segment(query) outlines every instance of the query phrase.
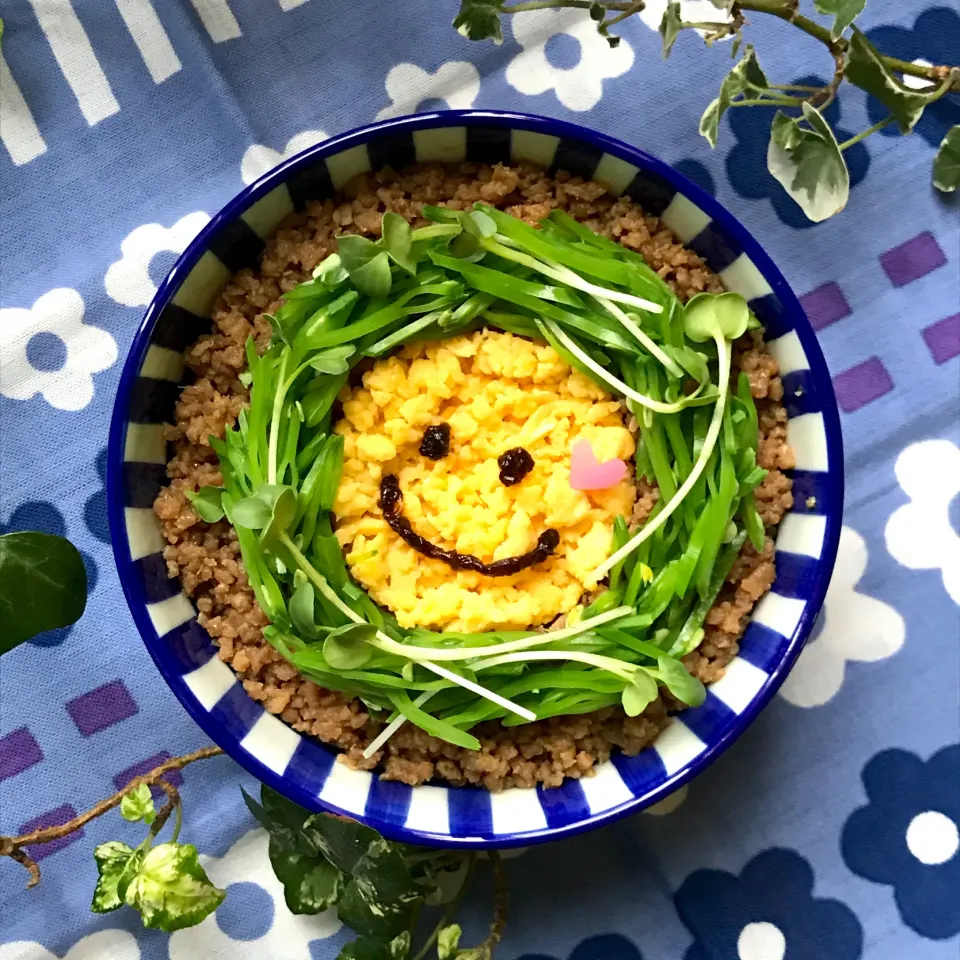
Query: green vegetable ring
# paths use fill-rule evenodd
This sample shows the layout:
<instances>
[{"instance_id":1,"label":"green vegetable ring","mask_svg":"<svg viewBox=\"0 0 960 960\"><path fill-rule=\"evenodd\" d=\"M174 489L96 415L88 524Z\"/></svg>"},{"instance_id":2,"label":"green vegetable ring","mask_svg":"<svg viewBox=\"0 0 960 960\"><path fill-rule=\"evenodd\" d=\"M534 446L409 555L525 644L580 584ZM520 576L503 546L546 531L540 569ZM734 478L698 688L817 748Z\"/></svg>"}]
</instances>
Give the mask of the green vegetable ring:
<instances>
[{"instance_id":1,"label":"green vegetable ring","mask_svg":"<svg viewBox=\"0 0 960 960\"><path fill-rule=\"evenodd\" d=\"M702 641L704 620L747 537L760 550L765 533L752 494L766 473L756 465L757 414L745 376L730 390L731 343L756 323L739 294L697 295L684 305L640 256L555 210L538 228L479 203L471 212L424 207L429 226L414 230L398 213L385 213L381 241L345 235L308 281L289 291L272 321L273 341L262 357L248 340L250 403L223 441L210 438L220 459L224 488L203 488L191 497L200 517L212 523L225 515L236 529L248 578L270 623L263 635L300 672L321 686L359 697L388 723L366 752L370 756L406 720L455 745L478 750L471 727L496 718L508 726L546 717L584 713L619 703L630 717L641 713L665 687L686 705L702 703L705 689L679 661ZM615 523L613 553L593 574L607 585L590 605L572 612L563 630L466 634L402 628L351 579L329 519L343 465L343 438L332 433L332 408L355 363L384 355L413 340L442 339L488 326L551 344L565 361L623 400L640 425L636 472L658 486L661 497L645 524L631 537L624 517Z\"/></svg>"}]
</instances>

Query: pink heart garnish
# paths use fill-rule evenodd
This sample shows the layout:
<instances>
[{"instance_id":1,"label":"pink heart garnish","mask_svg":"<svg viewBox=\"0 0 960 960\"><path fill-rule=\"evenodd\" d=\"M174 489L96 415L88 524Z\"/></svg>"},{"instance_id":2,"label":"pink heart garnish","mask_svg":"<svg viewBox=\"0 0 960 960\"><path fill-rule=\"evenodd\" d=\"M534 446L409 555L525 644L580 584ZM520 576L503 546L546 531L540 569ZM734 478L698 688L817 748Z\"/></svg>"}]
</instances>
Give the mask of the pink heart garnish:
<instances>
[{"instance_id":1,"label":"pink heart garnish","mask_svg":"<svg viewBox=\"0 0 960 960\"><path fill-rule=\"evenodd\" d=\"M627 472L627 465L622 459L616 458L598 464L589 440L581 439L574 445L571 456L570 487L579 490L598 490L613 487L625 477Z\"/></svg>"}]
</instances>

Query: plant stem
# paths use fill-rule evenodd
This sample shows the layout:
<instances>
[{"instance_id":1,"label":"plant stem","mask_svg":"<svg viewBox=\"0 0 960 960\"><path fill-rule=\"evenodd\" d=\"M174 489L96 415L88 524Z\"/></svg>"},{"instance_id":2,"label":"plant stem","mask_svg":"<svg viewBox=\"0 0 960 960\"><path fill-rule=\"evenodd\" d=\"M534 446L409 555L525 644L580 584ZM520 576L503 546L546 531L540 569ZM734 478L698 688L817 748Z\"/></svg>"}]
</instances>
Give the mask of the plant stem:
<instances>
[{"instance_id":1,"label":"plant stem","mask_svg":"<svg viewBox=\"0 0 960 960\"><path fill-rule=\"evenodd\" d=\"M895 118L890 115L838 145L840 150L843 151L866 138L872 134L894 122Z\"/></svg>"},{"instance_id":2,"label":"plant stem","mask_svg":"<svg viewBox=\"0 0 960 960\"><path fill-rule=\"evenodd\" d=\"M617 24L637 13L642 12L645 8L645 4L644 0L635 0L628 8L606 22L605 25L608 28Z\"/></svg>"},{"instance_id":3,"label":"plant stem","mask_svg":"<svg viewBox=\"0 0 960 960\"><path fill-rule=\"evenodd\" d=\"M494 902L493 919L490 932L484 942L480 945L480 949L486 949L490 956L502 938L509 914L509 891L501 858L497 850L490 850L489 855L492 867L494 879Z\"/></svg>"},{"instance_id":4,"label":"plant stem","mask_svg":"<svg viewBox=\"0 0 960 960\"><path fill-rule=\"evenodd\" d=\"M476 866L476 853L471 853L468 858L465 874L457 893L445 909L443 914L428 938L412 960L424 960L428 951L436 941L442 929L448 925L453 918L467 890Z\"/></svg>"},{"instance_id":5,"label":"plant stem","mask_svg":"<svg viewBox=\"0 0 960 960\"><path fill-rule=\"evenodd\" d=\"M819 86L812 86L792 84L770 84L767 89L786 91L796 91L814 93L820 93L824 91L825 87Z\"/></svg>"},{"instance_id":6,"label":"plant stem","mask_svg":"<svg viewBox=\"0 0 960 960\"><path fill-rule=\"evenodd\" d=\"M151 828L151 835L157 834L172 811L176 812L175 838L179 831L180 811L179 792L175 786L162 779L165 774L182 768L194 762L223 754L221 748L213 746L202 748L180 757L172 758L147 773L132 780L125 787L64 824L38 829L16 836L0 836L0 856L7 856L22 864L29 871L28 890L40 882L40 868L24 848L29 845L49 843L67 836L79 830L88 823L118 806L126 795L141 784L160 787L167 795L168 801L160 811Z\"/></svg>"},{"instance_id":7,"label":"plant stem","mask_svg":"<svg viewBox=\"0 0 960 960\"><path fill-rule=\"evenodd\" d=\"M171 838L171 842L177 842L182 824L182 804L178 801L174 809L175 818L173 831Z\"/></svg>"},{"instance_id":8,"label":"plant stem","mask_svg":"<svg viewBox=\"0 0 960 960\"><path fill-rule=\"evenodd\" d=\"M758 106L779 107L795 107L800 106L803 102L801 98L793 97L784 97L780 98L767 98L738 100L730 102L729 106L734 107L739 107L743 106L750 107Z\"/></svg>"},{"instance_id":9,"label":"plant stem","mask_svg":"<svg viewBox=\"0 0 960 960\"><path fill-rule=\"evenodd\" d=\"M580 9L589 9L594 5L593 0L527 0L502 9L500 12L507 14L512 14L544 9L575 8ZM629 11L637 5L631 2L611 2L607 1L602 4L608 11ZM643 8L642 3L638 10Z\"/></svg>"}]
</instances>

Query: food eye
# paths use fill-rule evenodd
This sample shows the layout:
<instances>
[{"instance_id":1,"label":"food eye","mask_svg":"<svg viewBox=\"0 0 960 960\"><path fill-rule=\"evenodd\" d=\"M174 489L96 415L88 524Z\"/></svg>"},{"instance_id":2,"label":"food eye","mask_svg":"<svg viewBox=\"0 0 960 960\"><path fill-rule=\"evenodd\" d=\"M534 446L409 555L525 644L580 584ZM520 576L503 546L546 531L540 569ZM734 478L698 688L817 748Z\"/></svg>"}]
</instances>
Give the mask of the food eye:
<instances>
[{"instance_id":1,"label":"food eye","mask_svg":"<svg viewBox=\"0 0 960 960\"><path fill-rule=\"evenodd\" d=\"M436 461L445 457L449 451L449 447L451 431L448 424L444 423L428 427L424 433L419 449L420 454L426 458Z\"/></svg>"},{"instance_id":2,"label":"food eye","mask_svg":"<svg viewBox=\"0 0 960 960\"><path fill-rule=\"evenodd\" d=\"M533 469L534 461L530 453L520 446L509 450L499 456L497 462L500 469L500 480L506 486L511 486L518 483Z\"/></svg>"}]
</instances>

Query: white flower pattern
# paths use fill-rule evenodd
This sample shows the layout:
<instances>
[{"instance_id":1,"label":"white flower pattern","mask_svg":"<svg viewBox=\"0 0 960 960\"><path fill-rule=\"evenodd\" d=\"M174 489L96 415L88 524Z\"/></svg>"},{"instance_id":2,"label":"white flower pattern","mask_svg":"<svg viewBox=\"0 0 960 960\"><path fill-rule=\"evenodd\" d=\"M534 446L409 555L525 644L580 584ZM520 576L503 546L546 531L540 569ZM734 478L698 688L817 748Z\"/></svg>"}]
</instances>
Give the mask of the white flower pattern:
<instances>
[{"instance_id":1,"label":"white flower pattern","mask_svg":"<svg viewBox=\"0 0 960 960\"><path fill-rule=\"evenodd\" d=\"M134 229L121 243L121 259L111 264L107 271L104 282L107 294L118 303L131 307L148 305L158 289L149 276L150 261L163 250L179 255L210 219L206 213L199 211L184 216L169 228L157 223L144 224Z\"/></svg>"},{"instance_id":2,"label":"white flower pattern","mask_svg":"<svg viewBox=\"0 0 960 960\"><path fill-rule=\"evenodd\" d=\"M281 151L259 144L253 144L245 151L241 161L241 177L244 183L248 185L253 183L277 165L309 147L328 139L328 134L319 129L307 129L291 137Z\"/></svg>"},{"instance_id":3,"label":"white flower pattern","mask_svg":"<svg viewBox=\"0 0 960 960\"><path fill-rule=\"evenodd\" d=\"M464 61L451 61L443 63L433 74L412 63L400 63L391 68L385 80L386 92L392 102L377 114L377 119L381 120L416 112L419 104L428 99L437 99L445 101L450 109L465 109L472 106L479 92L480 80L478 71L472 63Z\"/></svg>"},{"instance_id":4,"label":"white flower pattern","mask_svg":"<svg viewBox=\"0 0 960 960\"><path fill-rule=\"evenodd\" d=\"M133 935L127 931L115 929L107 929L98 931L82 938L69 950L62 960L139 960L141 953ZM38 943L27 941L14 941L0 945L0 960L60 960L57 956Z\"/></svg>"},{"instance_id":5,"label":"white flower pattern","mask_svg":"<svg viewBox=\"0 0 960 960\"><path fill-rule=\"evenodd\" d=\"M889 552L899 564L913 570L936 570L940 572L945 590L955 603L960 604L960 533L953 529L950 518L951 503L960 493L960 447L948 439L934 439L911 444L900 453L895 465L896 479L909 501L890 516L885 529L886 546Z\"/></svg>"},{"instance_id":6,"label":"white flower pattern","mask_svg":"<svg viewBox=\"0 0 960 960\"><path fill-rule=\"evenodd\" d=\"M780 691L781 696L796 707L813 707L825 704L837 694L843 684L846 661L872 662L890 657L902 647L905 637L905 620L891 605L860 592L856 589L867 568L868 552L866 543L858 533L849 527L842 527L835 569L825 598L820 634L807 643Z\"/></svg>"},{"instance_id":7,"label":"white flower pattern","mask_svg":"<svg viewBox=\"0 0 960 960\"><path fill-rule=\"evenodd\" d=\"M605 39L598 34L595 23L578 10L544 10L524 13L511 18L514 37L523 49L508 65L506 75L507 82L522 94L537 95L553 89L561 104L571 110L580 112L592 109L601 100L604 80L621 76L631 68L634 60L633 50L624 38L616 48L611 48ZM547 46L550 38L565 33L580 44L580 57L577 65L567 68L553 66L548 60Z\"/></svg>"},{"instance_id":8,"label":"white flower pattern","mask_svg":"<svg viewBox=\"0 0 960 960\"><path fill-rule=\"evenodd\" d=\"M252 939L236 939L228 935L219 924L217 914L210 915L199 926L172 933L169 943L169 960L193 960L200 957L210 960L263 960L267 958L282 958L286 960L311 960L310 941L329 938L339 931L342 925L332 909L315 916L291 914L285 903L282 885L273 872L268 855L268 833L259 827L239 839L222 858L200 858L212 882L226 890L229 899L231 883L252 883L262 888L273 901L273 919L265 933Z\"/></svg>"},{"instance_id":9,"label":"white flower pattern","mask_svg":"<svg viewBox=\"0 0 960 960\"><path fill-rule=\"evenodd\" d=\"M93 374L108 369L116 362L118 354L115 340L108 332L83 322L85 307L82 297L73 288L57 288L44 294L29 308L5 308L0 311L0 394L11 399L27 400L40 393L51 406L64 411L79 411L90 403L94 394ZM42 345L45 341L56 350L57 356L43 356Z\"/></svg>"}]
</instances>

